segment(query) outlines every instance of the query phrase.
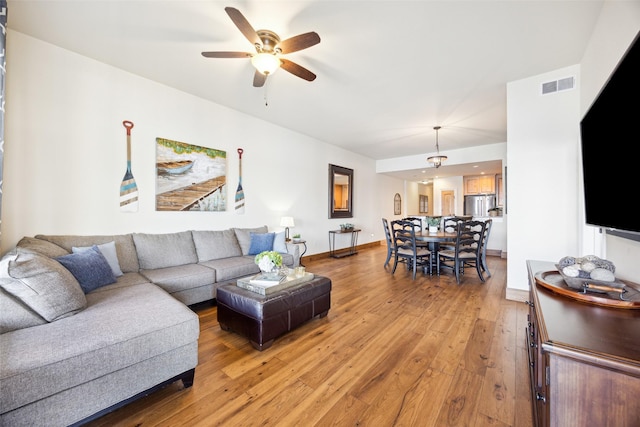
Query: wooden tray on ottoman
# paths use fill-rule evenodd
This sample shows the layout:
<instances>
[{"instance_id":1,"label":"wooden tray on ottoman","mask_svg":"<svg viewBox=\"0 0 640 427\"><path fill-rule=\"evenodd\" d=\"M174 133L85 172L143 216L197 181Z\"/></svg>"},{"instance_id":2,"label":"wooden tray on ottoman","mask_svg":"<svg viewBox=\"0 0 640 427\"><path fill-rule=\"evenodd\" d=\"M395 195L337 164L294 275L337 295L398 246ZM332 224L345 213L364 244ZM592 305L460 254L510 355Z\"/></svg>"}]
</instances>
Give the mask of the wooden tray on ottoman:
<instances>
[{"instance_id":1,"label":"wooden tray on ottoman","mask_svg":"<svg viewBox=\"0 0 640 427\"><path fill-rule=\"evenodd\" d=\"M259 273L258 275L240 279L237 280L237 286L250 291L258 293L261 295L270 295L280 291L298 286L311 280L314 278L314 274L306 272L302 277L289 276L282 278L282 280L275 281L265 280L264 281L260 279L261 275Z\"/></svg>"}]
</instances>

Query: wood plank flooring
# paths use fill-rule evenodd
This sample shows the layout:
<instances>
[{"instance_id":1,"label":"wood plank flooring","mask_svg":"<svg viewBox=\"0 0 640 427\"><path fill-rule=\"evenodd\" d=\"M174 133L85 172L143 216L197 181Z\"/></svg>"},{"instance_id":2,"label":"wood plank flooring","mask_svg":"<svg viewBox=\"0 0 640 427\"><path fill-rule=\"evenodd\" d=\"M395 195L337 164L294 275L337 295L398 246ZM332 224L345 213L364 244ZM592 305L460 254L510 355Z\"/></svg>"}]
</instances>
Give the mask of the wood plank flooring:
<instances>
[{"instance_id":1,"label":"wood plank flooring","mask_svg":"<svg viewBox=\"0 0 640 427\"><path fill-rule=\"evenodd\" d=\"M404 266L399 266L394 276L383 268L387 247L381 246L362 250L356 255L348 258L305 261L307 271L332 278L332 307L327 317L314 319L276 340L272 347L262 352L255 351L245 338L220 329L216 317L216 307L208 305L194 308L200 317L199 361L193 387L184 390L179 382L92 422L90 426L443 426L532 426L527 357L524 335L528 309L524 303L505 300L506 260L495 257L487 258L492 275L483 285L473 270L467 270L460 286L448 271L439 277L419 274L414 282Z\"/></svg>"}]
</instances>

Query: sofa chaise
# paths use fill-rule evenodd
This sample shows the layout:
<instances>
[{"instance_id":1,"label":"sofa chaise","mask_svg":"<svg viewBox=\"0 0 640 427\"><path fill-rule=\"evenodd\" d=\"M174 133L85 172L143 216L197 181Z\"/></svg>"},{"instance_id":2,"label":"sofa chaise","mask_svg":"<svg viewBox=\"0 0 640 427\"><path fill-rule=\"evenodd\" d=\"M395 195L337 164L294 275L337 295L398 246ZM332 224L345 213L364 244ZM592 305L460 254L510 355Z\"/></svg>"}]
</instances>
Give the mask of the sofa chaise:
<instances>
[{"instance_id":1,"label":"sofa chaise","mask_svg":"<svg viewBox=\"0 0 640 427\"><path fill-rule=\"evenodd\" d=\"M110 236L70 236L40 235L24 238L0 260L0 426L59 426L83 424L170 383L181 379L186 389L192 385L197 362L199 329L198 316L187 306L215 299L217 286L259 271L253 252L266 249L282 251L285 265L292 267L300 261L296 245L286 245L282 233L271 233L265 227L239 228L216 231L203 230L160 234L135 233Z\"/></svg>"}]
</instances>

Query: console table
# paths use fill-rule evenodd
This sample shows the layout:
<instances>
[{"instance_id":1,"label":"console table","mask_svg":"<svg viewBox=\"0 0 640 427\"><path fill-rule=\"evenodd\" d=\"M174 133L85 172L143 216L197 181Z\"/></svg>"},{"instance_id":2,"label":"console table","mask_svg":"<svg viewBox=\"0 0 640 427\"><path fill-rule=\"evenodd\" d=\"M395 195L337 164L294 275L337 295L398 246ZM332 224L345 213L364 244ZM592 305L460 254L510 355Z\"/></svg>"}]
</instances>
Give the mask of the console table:
<instances>
[{"instance_id":1,"label":"console table","mask_svg":"<svg viewBox=\"0 0 640 427\"><path fill-rule=\"evenodd\" d=\"M362 230L358 229L354 229L346 230L341 229L339 230L330 230L329 235L330 257L336 258L340 258L357 254L356 248L358 233ZM347 248L343 248L348 250L346 251L337 252L335 246L335 238L337 234L350 234L350 246Z\"/></svg>"},{"instance_id":2,"label":"console table","mask_svg":"<svg viewBox=\"0 0 640 427\"><path fill-rule=\"evenodd\" d=\"M304 267L304 265L302 262L302 258L306 252L307 250L306 240L299 239L297 240L292 240L288 242L287 243L295 245L301 245L303 246L303 250L300 254L299 260L298 262L300 266Z\"/></svg>"},{"instance_id":3,"label":"console table","mask_svg":"<svg viewBox=\"0 0 640 427\"><path fill-rule=\"evenodd\" d=\"M635 426L640 424L640 310L604 307L583 303L555 293L537 285L535 279L536 273L556 270L553 262L527 261L530 290L530 311L526 333L531 384L533 415L536 426L584 426L588 425Z\"/></svg>"}]
</instances>

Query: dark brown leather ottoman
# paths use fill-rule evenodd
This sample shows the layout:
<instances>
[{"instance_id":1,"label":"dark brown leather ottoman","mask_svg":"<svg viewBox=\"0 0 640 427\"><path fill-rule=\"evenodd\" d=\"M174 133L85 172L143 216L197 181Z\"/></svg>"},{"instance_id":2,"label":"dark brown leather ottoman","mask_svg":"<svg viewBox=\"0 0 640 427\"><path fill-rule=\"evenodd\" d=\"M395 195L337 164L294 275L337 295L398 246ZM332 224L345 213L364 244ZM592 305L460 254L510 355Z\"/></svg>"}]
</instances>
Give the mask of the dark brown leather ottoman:
<instances>
[{"instance_id":1,"label":"dark brown leather ottoman","mask_svg":"<svg viewBox=\"0 0 640 427\"><path fill-rule=\"evenodd\" d=\"M223 330L235 332L248 338L255 349L262 351L271 346L275 338L293 329L316 316L325 317L330 309L331 280L322 276L315 276L312 280L303 284L265 296L240 288L233 282L220 286L217 290L217 318L220 325Z\"/></svg>"}]
</instances>

